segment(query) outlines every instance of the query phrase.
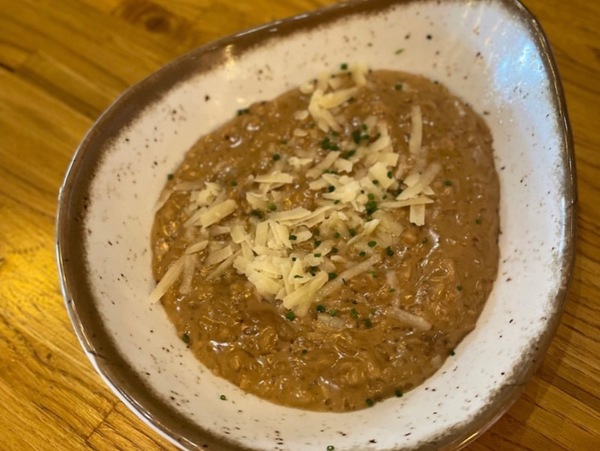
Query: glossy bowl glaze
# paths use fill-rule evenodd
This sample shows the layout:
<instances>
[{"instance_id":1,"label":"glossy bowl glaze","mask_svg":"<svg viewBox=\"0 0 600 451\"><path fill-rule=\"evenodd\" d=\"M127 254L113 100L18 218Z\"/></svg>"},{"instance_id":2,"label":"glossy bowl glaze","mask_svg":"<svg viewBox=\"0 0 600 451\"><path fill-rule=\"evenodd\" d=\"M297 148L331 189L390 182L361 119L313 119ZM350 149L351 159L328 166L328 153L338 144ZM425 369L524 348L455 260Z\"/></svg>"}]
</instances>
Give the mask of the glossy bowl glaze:
<instances>
[{"instance_id":1,"label":"glossy bowl glaze","mask_svg":"<svg viewBox=\"0 0 600 451\"><path fill-rule=\"evenodd\" d=\"M380 450L426 448L458 448L479 435L512 404L543 357L560 319L574 256L575 187L572 144L562 91L548 44L536 20L515 0L486 1L358 0L278 22L217 41L179 58L124 93L96 122L78 148L61 190L57 229L57 254L67 308L82 346L102 378L139 417L172 442L186 448L219 449L293 449ZM160 305L151 305L147 297L153 285L149 239L155 206L164 182L199 136L210 131L253 102L271 98L345 62L365 63L374 68L396 69L421 74L444 83L485 117L494 136L495 159L501 182L501 258L498 279L475 330L457 348L438 373L405 396L384 401L368 409L350 413L316 413L278 406L249 395L204 368L180 341Z\"/></svg>"}]
</instances>

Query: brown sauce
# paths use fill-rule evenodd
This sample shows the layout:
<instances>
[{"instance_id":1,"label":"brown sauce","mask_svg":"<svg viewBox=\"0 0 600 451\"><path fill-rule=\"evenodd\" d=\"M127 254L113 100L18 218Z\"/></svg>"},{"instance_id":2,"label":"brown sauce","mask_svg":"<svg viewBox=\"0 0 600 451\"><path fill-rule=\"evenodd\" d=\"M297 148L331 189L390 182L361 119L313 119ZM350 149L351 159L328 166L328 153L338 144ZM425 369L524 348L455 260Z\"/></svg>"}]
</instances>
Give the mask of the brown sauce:
<instances>
[{"instance_id":1,"label":"brown sauce","mask_svg":"<svg viewBox=\"0 0 600 451\"><path fill-rule=\"evenodd\" d=\"M158 282L178 260L179 272L161 300L178 333L205 366L245 390L276 403L315 410L347 411L363 408L417 386L438 369L459 342L474 327L495 280L498 262L499 188L493 160L492 139L486 124L471 108L438 83L404 73L377 71L366 74L366 84L355 70L354 75L342 73L242 111L228 123L198 141L165 188L167 200L157 213L152 233L153 271ZM313 212L325 206L324 220L298 226L298 219L282 219L262 247L257 226L298 207ZM340 105L325 108L332 116L306 112L317 86L330 92L355 89ZM423 181L426 173L435 175L413 197L432 201L417 207L397 206L402 192ZM320 277L328 279L309 295L282 298ZM333 152L337 158L332 166L310 171ZM213 214L207 210L227 200L229 208ZM372 168L378 161L386 167L385 179ZM287 276L285 283L280 275L269 278L263 273L282 270ZM366 267L353 276L348 270L361 264ZM424 208L424 225L417 225Z\"/></svg>"}]
</instances>

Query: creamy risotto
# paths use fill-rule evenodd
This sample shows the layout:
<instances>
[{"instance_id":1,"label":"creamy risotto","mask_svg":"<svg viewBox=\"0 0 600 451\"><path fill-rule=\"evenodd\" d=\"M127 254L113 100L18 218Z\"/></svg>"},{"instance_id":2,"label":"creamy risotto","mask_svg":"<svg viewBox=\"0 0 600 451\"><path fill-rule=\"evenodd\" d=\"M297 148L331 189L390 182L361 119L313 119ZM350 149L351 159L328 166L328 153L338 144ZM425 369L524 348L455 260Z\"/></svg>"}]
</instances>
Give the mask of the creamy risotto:
<instances>
[{"instance_id":1,"label":"creamy risotto","mask_svg":"<svg viewBox=\"0 0 600 451\"><path fill-rule=\"evenodd\" d=\"M206 367L247 391L277 403L315 410L346 411L367 407L383 399L401 395L434 373L475 324L493 285L498 266L498 181L494 166L491 135L482 118L440 84L411 74L342 65L337 73L323 75L271 101L257 103L239 111L230 122L196 142L177 171L168 178L152 231L153 271L158 284L150 297L161 302L182 339Z\"/></svg>"}]
</instances>

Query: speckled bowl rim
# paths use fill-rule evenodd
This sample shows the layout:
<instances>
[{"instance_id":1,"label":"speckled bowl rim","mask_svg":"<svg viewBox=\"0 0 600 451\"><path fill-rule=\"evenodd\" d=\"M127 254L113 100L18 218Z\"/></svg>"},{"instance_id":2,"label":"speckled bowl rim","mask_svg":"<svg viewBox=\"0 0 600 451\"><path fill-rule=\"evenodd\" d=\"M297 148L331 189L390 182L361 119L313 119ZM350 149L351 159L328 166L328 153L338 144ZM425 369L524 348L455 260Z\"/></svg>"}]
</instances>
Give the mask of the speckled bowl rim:
<instances>
[{"instance_id":1,"label":"speckled bowl rim","mask_svg":"<svg viewBox=\"0 0 600 451\"><path fill-rule=\"evenodd\" d=\"M349 15L375 14L396 5L415 3L423 0L357 0L339 4L271 23L218 40L185 54L126 91L104 112L88 132L77 149L59 192L56 237L56 252L62 290L68 313L79 341L99 374L121 400L165 437L180 446L190 448L208 446L212 449L231 449L231 444L211 435L177 412L149 389L119 352L105 328L94 304L92 291L81 257L85 255L84 220L89 198L90 183L97 167L102 162L102 152L124 127L128 126L140 111L152 104L186 75L186 77L218 67L224 60L224 48L229 47L237 57L257 46L283 35L289 35L335 21ZM562 85L548 41L540 25L532 14L517 0L496 0L529 30L541 57L550 86L553 107L561 119L557 132L564 144L560 178L563 183L565 204L562 247L559 251L561 285L553 301L554 313L539 340L533 358L524 360L520 370L513 374L513 379L475 419L462 427L449 431L442 437L433 437L431 442L420 445L424 449L459 449L477 438L505 413L516 400L541 362L557 329L566 299L575 258L577 189L573 143Z\"/></svg>"}]
</instances>

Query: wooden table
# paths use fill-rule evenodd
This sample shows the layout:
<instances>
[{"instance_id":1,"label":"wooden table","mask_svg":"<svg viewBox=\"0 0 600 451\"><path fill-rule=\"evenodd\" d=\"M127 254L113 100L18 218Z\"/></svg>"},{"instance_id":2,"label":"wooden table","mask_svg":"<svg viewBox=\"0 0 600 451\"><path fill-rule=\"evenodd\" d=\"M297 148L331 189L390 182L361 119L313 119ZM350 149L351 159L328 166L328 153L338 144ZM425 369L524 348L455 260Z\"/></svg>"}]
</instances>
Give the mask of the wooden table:
<instances>
[{"instance_id":1,"label":"wooden table","mask_svg":"<svg viewBox=\"0 0 600 451\"><path fill-rule=\"evenodd\" d=\"M54 252L54 226L58 189L73 152L86 130L119 93L178 55L221 36L269 21L331 4L334 0L255 0L251 1L197 0L0 0L0 403L0 449L170 449L170 445L137 419L103 384L79 346L66 313L60 292ZM525 0L526 4L540 20L551 42L564 83L575 138L579 189L579 243L574 277L564 317L546 359L513 408L469 449L569 449L600 450L600 171L600 4L597 0Z\"/></svg>"}]
</instances>

